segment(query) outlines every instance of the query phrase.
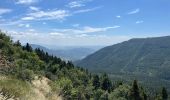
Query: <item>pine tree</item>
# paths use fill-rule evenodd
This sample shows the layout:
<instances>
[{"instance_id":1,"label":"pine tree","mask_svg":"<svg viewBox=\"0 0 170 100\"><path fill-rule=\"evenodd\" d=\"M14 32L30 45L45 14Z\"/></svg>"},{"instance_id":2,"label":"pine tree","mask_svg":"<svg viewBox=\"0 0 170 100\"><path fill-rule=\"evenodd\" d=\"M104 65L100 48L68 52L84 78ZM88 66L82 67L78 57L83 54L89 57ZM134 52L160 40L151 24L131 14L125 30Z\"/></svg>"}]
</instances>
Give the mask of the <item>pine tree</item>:
<instances>
[{"instance_id":1,"label":"pine tree","mask_svg":"<svg viewBox=\"0 0 170 100\"><path fill-rule=\"evenodd\" d=\"M29 43L27 43L26 46L23 46L23 50L27 50L28 52L32 52L33 50L31 46L30 47Z\"/></svg>"},{"instance_id":2,"label":"pine tree","mask_svg":"<svg viewBox=\"0 0 170 100\"><path fill-rule=\"evenodd\" d=\"M134 80L132 87L130 91L129 98L129 100L141 100L139 89L138 85L137 80Z\"/></svg>"},{"instance_id":3,"label":"pine tree","mask_svg":"<svg viewBox=\"0 0 170 100\"><path fill-rule=\"evenodd\" d=\"M67 68L74 68L74 64L72 62L68 61L67 64Z\"/></svg>"},{"instance_id":4,"label":"pine tree","mask_svg":"<svg viewBox=\"0 0 170 100\"><path fill-rule=\"evenodd\" d=\"M100 86L100 80L98 75L94 75L93 78L93 85L95 89L98 89Z\"/></svg>"},{"instance_id":5,"label":"pine tree","mask_svg":"<svg viewBox=\"0 0 170 100\"><path fill-rule=\"evenodd\" d=\"M111 92L112 87L112 83L110 79L109 79L107 74L104 74L102 77L101 88L106 91Z\"/></svg>"},{"instance_id":6,"label":"pine tree","mask_svg":"<svg viewBox=\"0 0 170 100\"><path fill-rule=\"evenodd\" d=\"M18 40L13 44L16 46L21 46L21 44L19 40Z\"/></svg>"},{"instance_id":7,"label":"pine tree","mask_svg":"<svg viewBox=\"0 0 170 100\"><path fill-rule=\"evenodd\" d=\"M144 91L142 95L143 95L143 100L148 100L147 97L146 93Z\"/></svg>"},{"instance_id":8,"label":"pine tree","mask_svg":"<svg viewBox=\"0 0 170 100\"><path fill-rule=\"evenodd\" d=\"M163 87L162 90L162 99L164 100L168 100L168 95L167 91L165 87Z\"/></svg>"}]
</instances>

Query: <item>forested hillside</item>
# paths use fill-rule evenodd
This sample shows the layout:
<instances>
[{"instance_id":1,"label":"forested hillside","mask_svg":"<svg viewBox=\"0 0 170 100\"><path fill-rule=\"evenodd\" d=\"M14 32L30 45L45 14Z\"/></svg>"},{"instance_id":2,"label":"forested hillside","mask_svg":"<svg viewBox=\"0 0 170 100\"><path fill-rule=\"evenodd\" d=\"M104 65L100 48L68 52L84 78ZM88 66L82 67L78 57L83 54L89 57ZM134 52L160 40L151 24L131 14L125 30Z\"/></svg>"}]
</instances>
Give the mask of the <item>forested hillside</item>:
<instances>
[{"instance_id":1,"label":"forested hillside","mask_svg":"<svg viewBox=\"0 0 170 100\"><path fill-rule=\"evenodd\" d=\"M83 68L88 68L90 71L95 72L106 72L111 75L110 76L123 79L126 80L138 78L142 83L148 84L152 86L158 87L161 85L167 85L170 89L170 36L165 36L167 37L148 38L134 39L117 44L107 47L106 47L87 57L78 63L78 65L85 67Z\"/></svg>"},{"instance_id":2,"label":"forested hillside","mask_svg":"<svg viewBox=\"0 0 170 100\"><path fill-rule=\"evenodd\" d=\"M19 41L13 42L9 37L5 35L5 33L0 32L0 99L5 100L11 99L28 100L62 100L60 99L67 100L168 100L168 94L166 88L162 88L160 91L152 92L147 91L147 89L141 87L135 79L131 84L126 84L120 81L111 81L107 74L96 75L88 72L89 71L79 67L74 66L71 61L66 62L57 57L50 55L42 50L38 48L34 50L32 48L28 43L23 47Z\"/></svg>"}]
</instances>

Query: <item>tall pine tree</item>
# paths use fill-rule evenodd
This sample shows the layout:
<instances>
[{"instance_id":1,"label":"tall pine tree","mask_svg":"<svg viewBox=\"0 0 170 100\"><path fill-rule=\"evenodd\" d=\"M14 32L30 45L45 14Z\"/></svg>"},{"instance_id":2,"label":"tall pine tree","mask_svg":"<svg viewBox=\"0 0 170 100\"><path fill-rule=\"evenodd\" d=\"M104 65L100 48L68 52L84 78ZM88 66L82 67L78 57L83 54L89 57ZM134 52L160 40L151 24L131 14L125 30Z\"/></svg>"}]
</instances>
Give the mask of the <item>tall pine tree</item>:
<instances>
[{"instance_id":1,"label":"tall pine tree","mask_svg":"<svg viewBox=\"0 0 170 100\"><path fill-rule=\"evenodd\" d=\"M112 87L112 83L107 74L103 74L101 84L101 88L106 91L111 92Z\"/></svg>"},{"instance_id":2,"label":"tall pine tree","mask_svg":"<svg viewBox=\"0 0 170 100\"><path fill-rule=\"evenodd\" d=\"M168 95L167 91L165 87L163 87L162 90L162 99L164 100L168 100Z\"/></svg>"},{"instance_id":3,"label":"tall pine tree","mask_svg":"<svg viewBox=\"0 0 170 100\"><path fill-rule=\"evenodd\" d=\"M134 80L132 87L129 94L129 100L141 100L139 89L138 85L137 80Z\"/></svg>"},{"instance_id":4,"label":"tall pine tree","mask_svg":"<svg viewBox=\"0 0 170 100\"><path fill-rule=\"evenodd\" d=\"M98 75L94 75L93 78L93 82L92 82L95 89L101 88L100 87L100 79Z\"/></svg>"}]
</instances>

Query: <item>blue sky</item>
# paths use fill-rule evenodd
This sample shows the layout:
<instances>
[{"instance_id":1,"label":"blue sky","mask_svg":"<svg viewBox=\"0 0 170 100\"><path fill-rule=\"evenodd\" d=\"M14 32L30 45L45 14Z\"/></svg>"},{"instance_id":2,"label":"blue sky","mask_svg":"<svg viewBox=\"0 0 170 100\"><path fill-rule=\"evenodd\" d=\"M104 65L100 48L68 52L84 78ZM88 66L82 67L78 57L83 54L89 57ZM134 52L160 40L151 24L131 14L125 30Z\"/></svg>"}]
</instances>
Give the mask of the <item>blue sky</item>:
<instances>
[{"instance_id":1,"label":"blue sky","mask_svg":"<svg viewBox=\"0 0 170 100\"><path fill-rule=\"evenodd\" d=\"M0 5L0 29L7 32L14 40L19 40L23 43L27 42L47 46L47 45L60 46L78 46L101 45L109 45L124 41L133 38L150 37L163 36L170 35L170 0L1 0Z\"/></svg>"}]
</instances>

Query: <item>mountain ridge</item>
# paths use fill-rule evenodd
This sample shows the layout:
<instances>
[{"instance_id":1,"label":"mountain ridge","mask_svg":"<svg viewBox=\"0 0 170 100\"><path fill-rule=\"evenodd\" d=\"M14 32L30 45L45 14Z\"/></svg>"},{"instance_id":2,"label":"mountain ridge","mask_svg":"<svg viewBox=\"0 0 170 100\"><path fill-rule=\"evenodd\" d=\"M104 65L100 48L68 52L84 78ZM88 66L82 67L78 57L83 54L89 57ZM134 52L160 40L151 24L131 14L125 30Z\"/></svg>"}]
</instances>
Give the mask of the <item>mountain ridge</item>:
<instances>
[{"instance_id":1,"label":"mountain ridge","mask_svg":"<svg viewBox=\"0 0 170 100\"><path fill-rule=\"evenodd\" d=\"M144 38L140 38L130 39L130 40L103 48L96 52L88 56L82 60L75 63L78 65L88 69L92 72L101 73L105 72L111 75L111 76L115 76L117 75L126 80L126 78L136 78L143 77L139 80L144 80L144 78L148 79L153 78L155 82L157 79L163 82L164 83L169 84L170 82L170 36L165 36L163 37ZM169 81L167 82L164 81Z\"/></svg>"}]
</instances>

